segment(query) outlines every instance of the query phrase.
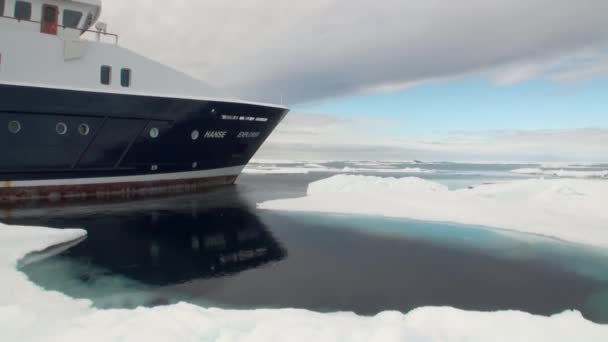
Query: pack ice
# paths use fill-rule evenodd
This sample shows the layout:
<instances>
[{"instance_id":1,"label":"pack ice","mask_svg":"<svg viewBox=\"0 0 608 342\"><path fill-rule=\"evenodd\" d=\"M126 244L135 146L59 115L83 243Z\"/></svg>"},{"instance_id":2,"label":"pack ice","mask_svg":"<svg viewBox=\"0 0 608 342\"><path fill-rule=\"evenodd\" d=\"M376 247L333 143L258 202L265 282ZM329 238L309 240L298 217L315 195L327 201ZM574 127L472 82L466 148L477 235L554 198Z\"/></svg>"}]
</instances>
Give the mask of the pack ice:
<instances>
[{"instance_id":1,"label":"pack ice","mask_svg":"<svg viewBox=\"0 0 608 342\"><path fill-rule=\"evenodd\" d=\"M604 247L608 247L608 211L604 208L608 200L608 181L596 179L531 179L480 185L466 189L450 190L442 184L414 177L398 178L346 175L338 175L309 184L306 197L300 198L268 201L257 205L263 209L373 215L421 220L476 225L548 236L572 242Z\"/></svg>"}]
</instances>

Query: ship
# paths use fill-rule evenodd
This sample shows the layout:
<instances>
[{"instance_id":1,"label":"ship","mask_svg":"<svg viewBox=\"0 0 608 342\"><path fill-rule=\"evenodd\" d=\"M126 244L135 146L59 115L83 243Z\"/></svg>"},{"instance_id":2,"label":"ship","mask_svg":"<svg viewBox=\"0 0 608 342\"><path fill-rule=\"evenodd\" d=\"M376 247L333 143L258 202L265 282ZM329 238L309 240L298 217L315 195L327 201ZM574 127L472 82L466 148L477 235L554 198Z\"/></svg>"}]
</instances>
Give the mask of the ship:
<instances>
[{"instance_id":1,"label":"ship","mask_svg":"<svg viewBox=\"0 0 608 342\"><path fill-rule=\"evenodd\" d=\"M119 45L119 36L108 32L106 23L99 21L102 5L102 0L0 0L0 204L37 200L57 201L75 199L142 196L154 194L197 191L208 188L234 184L243 169L289 111L285 106L246 101L228 96L209 84Z\"/></svg>"}]
</instances>

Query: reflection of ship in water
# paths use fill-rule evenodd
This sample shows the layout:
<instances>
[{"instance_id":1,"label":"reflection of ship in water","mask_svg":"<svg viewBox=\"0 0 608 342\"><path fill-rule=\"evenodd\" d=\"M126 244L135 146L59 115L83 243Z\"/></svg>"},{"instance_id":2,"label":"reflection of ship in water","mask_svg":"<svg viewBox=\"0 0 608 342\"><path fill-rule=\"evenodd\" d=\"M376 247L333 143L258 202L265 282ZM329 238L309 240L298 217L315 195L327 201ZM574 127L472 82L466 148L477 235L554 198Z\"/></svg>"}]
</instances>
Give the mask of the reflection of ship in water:
<instances>
[{"instance_id":1,"label":"reflection of ship in water","mask_svg":"<svg viewBox=\"0 0 608 342\"><path fill-rule=\"evenodd\" d=\"M14 224L46 225L56 227L85 227L89 233L86 240L62 254L86 264L102 268L148 285L161 286L181 283L197 279L220 277L263 266L283 259L287 254L259 219L238 196L234 189L221 189L211 194L193 195L116 204L91 205L84 207L72 207L45 209L27 209L11 211L11 218L2 218ZM39 210L48 211L41 216Z\"/></svg>"}]
</instances>

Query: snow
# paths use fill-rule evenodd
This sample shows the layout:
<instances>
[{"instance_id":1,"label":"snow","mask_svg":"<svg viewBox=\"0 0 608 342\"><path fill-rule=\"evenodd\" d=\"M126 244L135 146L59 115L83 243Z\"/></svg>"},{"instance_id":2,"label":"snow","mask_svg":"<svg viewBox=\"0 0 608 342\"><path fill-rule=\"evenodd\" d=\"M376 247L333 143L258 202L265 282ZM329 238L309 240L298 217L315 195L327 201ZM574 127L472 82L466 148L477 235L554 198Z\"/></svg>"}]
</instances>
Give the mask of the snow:
<instances>
[{"instance_id":1,"label":"snow","mask_svg":"<svg viewBox=\"0 0 608 342\"><path fill-rule=\"evenodd\" d=\"M520 169L516 169L511 171L512 173L533 175L550 176L565 178L608 178L608 170L590 171L571 170L561 169L552 169L530 168L524 168Z\"/></svg>"},{"instance_id":2,"label":"snow","mask_svg":"<svg viewBox=\"0 0 608 342\"><path fill-rule=\"evenodd\" d=\"M543 168L567 168L573 165L573 163L563 162L544 162L546 163L542 163L539 165Z\"/></svg>"},{"instance_id":3,"label":"snow","mask_svg":"<svg viewBox=\"0 0 608 342\"><path fill-rule=\"evenodd\" d=\"M531 179L481 185L473 188L452 190L438 183L413 177L399 178L387 178L367 176L338 175L309 184L307 197L270 201L259 204L259 208L265 209L375 215L431 221L476 225L553 237L572 242L603 247L608 247L608 212L605 208L608 198L608 181L593 179Z\"/></svg>"},{"instance_id":4,"label":"snow","mask_svg":"<svg viewBox=\"0 0 608 342\"><path fill-rule=\"evenodd\" d=\"M426 341L511 341L515 340L552 341L570 341L583 339L587 341L605 341L608 337L608 327L587 321L577 311L568 311L549 317L535 316L522 312L510 311L486 313L465 311L446 307L429 307L416 309L407 314L396 312L383 312L371 318L344 312L326 314L294 309L229 310L204 308L185 303L153 308L138 308L134 310L100 310L93 308L89 300L76 300L59 293L47 291L35 285L16 269L18 261L31 252L44 250L48 247L82 238L86 233L81 230L55 230L48 228L7 226L0 224L0 325L3 341L151 341L383 341L401 341L405 340Z\"/></svg>"},{"instance_id":5,"label":"snow","mask_svg":"<svg viewBox=\"0 0 608 342\"><path fill-rule=\"evenodd\" d=\"M543 174L544 171L542 169L538 168L519 168L521 169L517 169L510 171L513 173L522 174L539 175Z\"/></svg>"},{"instance_id":6,"label":"snow","mask_svg":"<svg viewBox=\"0 0 608 342\"><path fill-rule=\"evenodd\" d=\"M590 168L597 167L598 164L591 163L571 162L544 162L539 165L543 168L549 169L576 168Z\"/></svg>"},{"instance_id":7,"label":"snow","mask_svg":"<svg viewBox=\"0 0 608 342\"><path fill-rule=\"evenodd\" d=\"M308 163L303 165L305 166L303 167L311 168L324 169L325 167L325 166L315 163Z\"/></svg>"}]
</instances>

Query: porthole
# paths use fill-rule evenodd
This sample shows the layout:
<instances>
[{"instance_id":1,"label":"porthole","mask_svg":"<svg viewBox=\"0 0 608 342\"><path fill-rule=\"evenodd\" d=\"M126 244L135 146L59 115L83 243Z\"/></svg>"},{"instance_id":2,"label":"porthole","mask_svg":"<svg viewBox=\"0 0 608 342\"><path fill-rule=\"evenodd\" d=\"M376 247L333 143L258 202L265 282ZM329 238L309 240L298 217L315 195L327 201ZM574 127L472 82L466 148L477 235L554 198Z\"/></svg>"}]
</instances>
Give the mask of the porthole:
<instances>
[{"instance_id":1,"label":"porthole","mask_svg":"<svg viewBox=\"0 0 608 342\"><path fill-rule=\"evenodd\" d=\"M193 162L192 164L192 168L195 169L198 167L198 163L197 162Z\"/></svg>"},{"instance_id":2,"label":"porthole","mask_svg":"<svg viewBox=\"0 0 608 342\"><path fill-rule=\"evenodd\" d=\"M67 125L65 123L61 122L58 122L56 126L56 130L57 134L61 135L65 135L67 133L68 129Z\"/></svg>"},{"instance_id":3,"label":"porthole","mask_svg":"<svg viewBox=\"0 0 608 342\"><path fill-rule=\"evenodd\" d=\"M152 165L151 166L151 170L153 171L157 171L158 169L158 165L154 164Z\"/></svg>"},{"instance_id":4,"label":"porthole","mask_svg":"<svg viewBox=\"0 0 608 342\"><path fill-rule=\"evenodd\" d=\"M159 136L159 132L158 128L154 127L150 129L149 133L150 137L154 139L158 137Z\"/></svg>"},{"instance_id":5,"label":"porthole","mask_svg":"<svg viewBox=\"0 0 608 342\"><path fill-rule=\"evenodd\" d=\"M79 125L78 128L79 133L84 136L88 135L90 132L90 128L88 124L83 123Z\"/></svg>"},{"instance_id":6,"label":"porthole","mask_svg":"<svg viewBox=\"0 0 608 342\"><path fill-rule=\"evenodd\" d=\"M199 138L200 134L198 130L193 130L195 131L192 131L191 135L191 139L193 140L197 140Z\"/></svg>"},{"instance_id":7,"label":"porthole","mask_svg":"<svg viewBox=\"0 0 608 342\"><path fill-rule=\"evenodd\" d=\"M8 128L9 132L15 134L19 133L21 129L21 125L19 121L13 120L8 123Z\"/></svg>"}]
</instances>

